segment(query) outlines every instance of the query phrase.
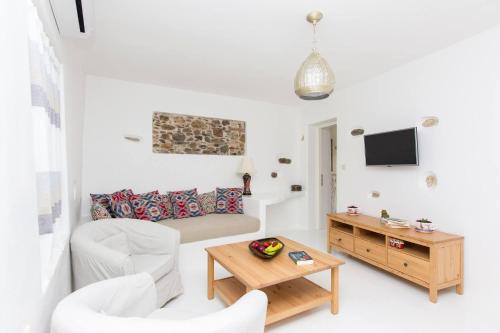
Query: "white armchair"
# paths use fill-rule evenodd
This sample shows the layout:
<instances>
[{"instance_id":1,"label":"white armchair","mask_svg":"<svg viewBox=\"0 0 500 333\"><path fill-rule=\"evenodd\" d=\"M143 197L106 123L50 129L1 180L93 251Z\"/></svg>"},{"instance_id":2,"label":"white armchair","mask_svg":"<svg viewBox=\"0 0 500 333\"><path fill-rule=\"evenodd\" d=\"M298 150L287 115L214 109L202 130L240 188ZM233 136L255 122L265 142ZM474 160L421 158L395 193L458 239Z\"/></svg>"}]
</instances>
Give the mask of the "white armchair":
<instances>
[{"instance_id":1,"label":"white armchair","mask_svg":"<svg viewBox=\"0 0 500 333\"><path fill-rule=\"evenodd\" d=\"M178 266L180 235L176 230L150 222L130 219L106 219L86 223L78 227L74 232L71 239L72 264L75 288L78 289L95 282L116 277L145 272L149 273L155 280L158 297L158 306L162 305L172 298L183 292Z\"/></svg>"},{"instance_id":2,"label":"white armchair","mask_svg":"<svg viewBox=\"0 0 500 333\"><path fill-rule=\"evenodd\" d=\"M107 280L95 283L74 292L60 302L53 313L51 325L51 333L108 333L112 332L127 333L165 333L169 332L196 333L263 333L264 329L267 306L267 297L262 291L254 290L241 297L235 304L218 312L202 316L193 319L175 320L165 318L179 317L181 316L167 308L155 310L157 302L153 279L146 272Z\"/></svg>"}]
</instances>

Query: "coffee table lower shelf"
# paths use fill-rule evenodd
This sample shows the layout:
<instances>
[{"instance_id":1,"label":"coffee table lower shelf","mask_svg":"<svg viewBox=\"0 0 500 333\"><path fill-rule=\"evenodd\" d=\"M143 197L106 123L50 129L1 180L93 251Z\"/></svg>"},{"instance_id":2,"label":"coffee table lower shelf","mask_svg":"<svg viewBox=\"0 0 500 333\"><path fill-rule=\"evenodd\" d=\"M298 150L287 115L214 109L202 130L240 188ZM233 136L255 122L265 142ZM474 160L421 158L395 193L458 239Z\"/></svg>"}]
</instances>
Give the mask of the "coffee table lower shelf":
<instances>
[{"instance_id":1,"label":"coffee table lower shelf","mask_svg":"<svg viewBox=\"0 0 500 333\"><path fill-rule=\"evenodd\" d=\"M300 278L284 282L261 289L268 296L268 306L266 320L266 325L268 325L319 306L332 300L332 296L330 292L305 278ZM214 280L214 289L218 296L228 305L235 303L239 298L247 292L246 287L234 277L229 278Z\"/></svg>"}]
</instances>

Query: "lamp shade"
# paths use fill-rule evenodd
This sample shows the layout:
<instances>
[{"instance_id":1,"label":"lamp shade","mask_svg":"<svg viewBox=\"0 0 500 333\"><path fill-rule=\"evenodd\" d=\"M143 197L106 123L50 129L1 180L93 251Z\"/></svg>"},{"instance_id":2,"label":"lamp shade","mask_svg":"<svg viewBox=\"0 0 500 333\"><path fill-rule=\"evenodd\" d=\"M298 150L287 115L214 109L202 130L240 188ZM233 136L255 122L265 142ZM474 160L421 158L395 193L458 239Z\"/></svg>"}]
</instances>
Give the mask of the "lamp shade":
<instances>
[{"instance_id":1,"label":"lamp shade","mask_svg":"<svg viewBox=\"0 0 500 333\"><path fill-rule=\"evenodd\" d=\"M333 92L335 83L335 77L332 70L324 58L315 50L313 50L300 67L296 75L294 84L295 86L295 92L301 99L308 100L318 100L326 98Z\"/></svg>"},{"instance_id":2,"label":"lamp shade","mask_svg":"<svg viewBox=\"0 0 500 333\"><path fill-rule=\"evenodd\" d=\"M255 168L254 167L251 159L247 157L244 157L241 162L241 164L238 172L241 174L246 174L244 173L252 174L255 172Z\"/></svg>"}]
</instances>

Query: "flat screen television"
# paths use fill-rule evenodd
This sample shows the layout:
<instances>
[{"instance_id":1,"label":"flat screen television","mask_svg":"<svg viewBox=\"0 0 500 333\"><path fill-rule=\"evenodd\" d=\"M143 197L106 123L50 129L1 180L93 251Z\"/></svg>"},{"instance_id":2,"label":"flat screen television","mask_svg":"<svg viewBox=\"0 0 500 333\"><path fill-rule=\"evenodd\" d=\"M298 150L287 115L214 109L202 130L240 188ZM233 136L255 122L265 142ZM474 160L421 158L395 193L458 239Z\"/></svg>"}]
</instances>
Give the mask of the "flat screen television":
<instances>
[{"instance_id":1,"label":"flat screen television","mask_svg":"<svg viewBox=\"0 0 500 333\"><path fill-rule=\"evenodd\" d=\"M372 134L364 136L366 166L389 165L419 165L418 152L417 127L387 132Z\"/></svg>"}]
</instances>

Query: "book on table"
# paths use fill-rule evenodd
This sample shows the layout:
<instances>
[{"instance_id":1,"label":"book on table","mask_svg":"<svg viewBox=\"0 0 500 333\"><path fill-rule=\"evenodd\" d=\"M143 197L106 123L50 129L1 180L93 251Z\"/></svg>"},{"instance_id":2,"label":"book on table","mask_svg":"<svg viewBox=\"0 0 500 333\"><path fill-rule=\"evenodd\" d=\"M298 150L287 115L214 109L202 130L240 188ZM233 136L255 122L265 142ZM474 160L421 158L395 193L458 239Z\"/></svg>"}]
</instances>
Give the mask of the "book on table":
<instances>
[{"instance_id":1,"label":"book on table","mask_svg":"<svg viewBox=\"0 0 500 333\"><path fill-rule=\"evenodd\" d=\"M289 256L294 263L299 266L313 264L314 262L313 258L304 251L295 251L287 253Z\"/></svg>"}]
</instances>

